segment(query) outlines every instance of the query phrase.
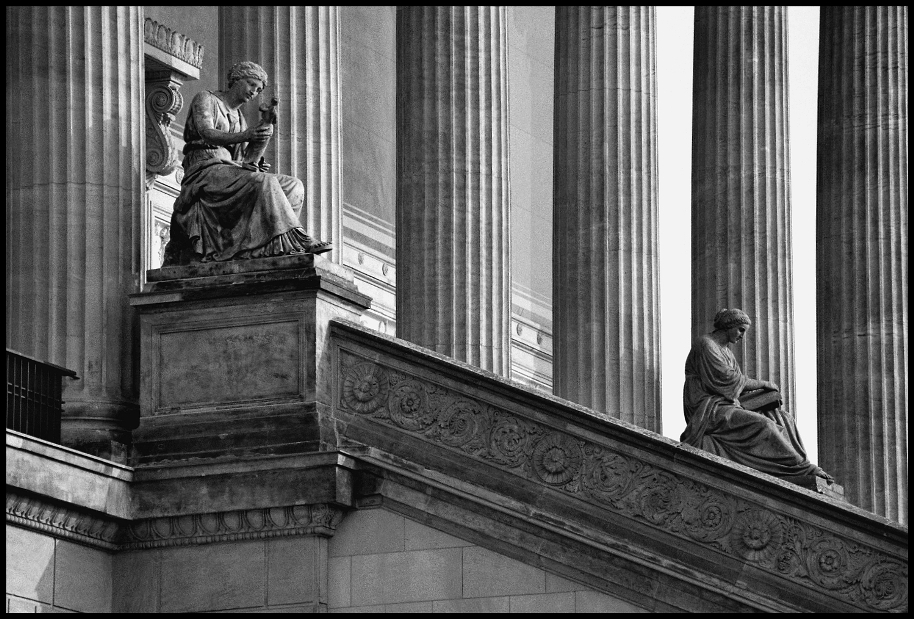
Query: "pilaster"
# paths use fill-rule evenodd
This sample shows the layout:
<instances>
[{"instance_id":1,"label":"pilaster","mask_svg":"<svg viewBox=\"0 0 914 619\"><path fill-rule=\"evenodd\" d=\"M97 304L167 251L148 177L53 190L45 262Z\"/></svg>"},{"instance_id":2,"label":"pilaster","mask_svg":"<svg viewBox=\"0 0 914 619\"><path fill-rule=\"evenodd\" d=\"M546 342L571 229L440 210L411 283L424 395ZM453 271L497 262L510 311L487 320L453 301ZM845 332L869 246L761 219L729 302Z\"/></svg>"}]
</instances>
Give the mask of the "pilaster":
<instances>
[{"instance_id":1,"label":"pilaster","mask_svg":"<svg viewBox=\"0 0 914 619\"><path fill-rule=\"evenodd\" d=\"M74 370L81 380L68 382L64 392L63 442L87 452L116 459L122 458L138 413L137 386L136 319L126 297L138 287L140 216L143 199L143 12L141 7L94 7L34 6L7 8L7 102L6 327L8 347Z\"/></svg>"},{"instance_id":2,"label":"pilaster","mask_svg":"<svg viewBox=\"0 0 914 619\"><path fill-rule=\"evenodd\" d=\"M396 243L397 285L397 336L506 377L510 371L510 296L506 8L502 7L410 7L397 8L397 202Z\"/></svg>"},{"instance_id":3,"label":"pilaster","mask_svg":"<svg viewBox=\"0 0 914 619\"><path fill-rule=\"evenodd\" d=\"M817 186L817 259L818 439L820 464L845 486L848 500L863 508L905 524L908 518L908 437L907 346L908 282L907 7L822 7L820 27Z\"/></svg>"},{"instance_id":4,"label":"pilaster","mask_svg":"<svg viewBox=\"0 0 914 619\"><path fill-rule=\"evenodd\" d=\"M712 330L714 313L723 308L741 308L754 321L742 344L734 352L744 372L749 376L778 383L787 409L797 415L805 412L793 410L795 387L794 366L792 241L789 178L787 74L787 7L695 7L695 24L692 172L692 338Z\"/></svg>"},{"instance_id":5,"label":"pilaster","mask_svg":"<svg viewBox=\"0 0 914 619\"><path fill-rule=\"evenodd\" d=\"M655 11L653 7L560 7L556 7L556 70L554 152L553 302L554 347L554 394L657 432L661 432L658 251L657 129Z\"/></svg>"},{"instance_id":6,"label":"pilaster","mask_svg":"<svg viewBox=\"0 0 914 619\"><path fill-rule=\"evenodd\" d=\"M273 166L271 171L295 176L303 182L306 194L300 220L307 233L316 239L333 242L333 250L325 257L336 264L342 264L341 141L340 120L341 116L339 50L340 31L338 6L224 6L219 8L219 43L220 78L224 80L231 66L246 59L260 64L268 74L269 84L262 95L246 108L248 123L259 122L258 105L278 96L278 124L266 152L266 160Z\"/></svg>"}]
</instances>

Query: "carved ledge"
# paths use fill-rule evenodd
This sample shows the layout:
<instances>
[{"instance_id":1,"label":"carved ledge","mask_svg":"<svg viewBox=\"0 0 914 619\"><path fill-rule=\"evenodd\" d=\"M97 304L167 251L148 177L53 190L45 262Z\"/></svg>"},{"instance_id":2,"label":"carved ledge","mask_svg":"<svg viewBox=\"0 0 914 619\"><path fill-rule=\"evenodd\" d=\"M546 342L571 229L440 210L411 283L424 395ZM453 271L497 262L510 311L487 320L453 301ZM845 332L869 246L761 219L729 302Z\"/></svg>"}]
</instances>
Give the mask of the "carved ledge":
<instances>
[{"instance_id":1,"label":"carved ledge","mask_svg":"<svg viewBox=\"0 0 914 619\"><path fill-rule=\"evenodd\" d=\"M231 541L238 541L302 535L333 536L344 515L343 509L327 504L300 505L154 518L128 521L92 513L49 501L41 497L20 493L8 488L6 498L6 521L11 524L109 551L192 545Z\"/></svg>"},{"instance_id":2,"label":"carved ledge","mask_svg":"<svg viewBox=\"0 0 914 619\"><path fill-rule=\"evenodd\" d=\"M501 397L477 384L467 387L431 370L423 358L412 364L404 360L403 352L388 361L378 350L340 344L337 355L336 406L349 438L361 435L396 454L399 446L423 442L425 446L408 447L410 455L452 452L495 468L524 482L604 510L608 519L631 522L630 530L654 529L658 535L673 535L687 545L699 545L701 554L757 568L782 583L801 583L806 589L864 610L905 612L907 605L907 557L892 556L856 538L845 537L798 517L797 509L781 508L779 501L754 501L684 476L663 465L615 448L613 441L597 440L594 433L561 431L539 422L539 417L507 404ZM556 417L557 425L574 430L574 425ZM365 421L386 428L376 435Z\"/></svg>"},{"instance_id":3,"label":"carved ledge","mask_svg":"<svg viewBox=\"0 0 914 619\"><path fill-rule=\"evenodd\" d=\"M144 42L158 49L185 62L198 70L202 68L204 46L197 43L188 37L147 17L144 26Z\"/></svg>"},{"instance_id":4,"label":"carved ledge","mask_svg":"<svg viewBox=\"0 0 914 619\"><path fill-rule=\"evenodd\" d=\"M6 497L6 522L90 546L107 550L116 550L122 521L109 517L105 517L51 502L37 496L18 493L8 487Z\"/></svg>"},{"instance_id":5,"label":"carved ledge","mask_svg":"<svg viewBox=\"0 0 914 619\"><path fill-rule=\"evenodd\" d=\"M231 541L238 541L304 535L332 536L343 517L343 512L340 508L326 504L314 504L176 516L146 519L132 522L126 527L120 548L129 550L172 546L180 546Z\"/></svg>"}]
</instances>

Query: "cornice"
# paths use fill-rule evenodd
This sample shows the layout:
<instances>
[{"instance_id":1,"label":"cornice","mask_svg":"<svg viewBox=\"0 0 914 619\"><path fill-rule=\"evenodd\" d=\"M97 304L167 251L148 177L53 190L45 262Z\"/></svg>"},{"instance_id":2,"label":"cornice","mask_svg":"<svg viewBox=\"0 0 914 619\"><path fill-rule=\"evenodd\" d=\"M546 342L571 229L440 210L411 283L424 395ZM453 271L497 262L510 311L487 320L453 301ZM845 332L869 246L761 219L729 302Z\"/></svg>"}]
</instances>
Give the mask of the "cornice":
<instances>
[{"instance_id":1,"label":"cornice","mask_svg":"<svg viewBox=\"0 0 914 619\"><path fill-rule=\"evenodd\" d=\"M494 476L484 468L496 469L500 487L511 488L511 477L530 491L554 497L568 506L568 513L603 513L606 521L623 522L630 531L652 531L659 537L672 536L691 553L752 568L776 588L782 584L801 600L804 592L864 610L902 612L907 609L907 556L874 533L864 534L843 525L840 513L833 523L820 516L829 506L806 512L795 503L710 484L682 472L686 469L617 439L604 440L590 428L577 427L564 415L550 418L551 400L542 400L539 411L529 411L529 394L520 407L504 399L504 387L487 391L483 380L461 381L457 373L436 372L418 358L411 364L408 352L388 349L393 339L360 337L357 345L345 341L347 329L335 329L339 348L335 357L335 412L347 426L347 436L409 459L430 454L426 467L437 457L451 462L453 453L485 467L468 466L475 480ZM779 495L807 492L777 487L772 490ZM378 347L361 347L374 338ZM823 499L797 499L815 504Z\"/></svg>"}]
</instances>

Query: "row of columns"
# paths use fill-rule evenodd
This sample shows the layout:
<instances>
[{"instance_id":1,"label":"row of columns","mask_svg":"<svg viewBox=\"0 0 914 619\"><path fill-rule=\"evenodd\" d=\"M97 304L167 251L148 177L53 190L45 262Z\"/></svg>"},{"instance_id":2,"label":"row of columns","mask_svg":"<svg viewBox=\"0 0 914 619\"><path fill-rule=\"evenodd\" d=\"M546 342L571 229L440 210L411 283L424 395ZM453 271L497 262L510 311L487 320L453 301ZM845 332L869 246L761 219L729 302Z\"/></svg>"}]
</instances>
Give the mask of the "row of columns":
<instances>
[{"instance_id":1,"label":"row of columns","mask_svg":"<svg viewBox=\"0 0 914 619\"><path fill-rule=\"evenodd\" d=\"M138 285L143 122L141 9L105 7L32 7L8 10L7 271L7 336L10 347L76 370L82 379L65 393L72 443L109 456L136 420L136 321L125 299ZM820 463L844 484L850 500L866 508L906 522L907 58L906 7L822 8L818 220ZM649 7L557 7L554 168L554 393L660 432L659 287L657 279L657 138L655 10ZM397 10L397 203L398 335L507 377L509 373L510 294L506 8L402 7ZM779 382L790 405L794 391L785 9L774 7L697 7L693 113L693 336L705 332L719 307L742 307L754 318L754 335L740 360L746 373ZM304 224L313 236L336 243L332 259L341 261L339 9L331 7L227 7L220 9L220 73L241 58L263 64L280 99L280 119L289 126L270 145L274 169L302 177L309 195Z\"/></svg>"}]
</instances>

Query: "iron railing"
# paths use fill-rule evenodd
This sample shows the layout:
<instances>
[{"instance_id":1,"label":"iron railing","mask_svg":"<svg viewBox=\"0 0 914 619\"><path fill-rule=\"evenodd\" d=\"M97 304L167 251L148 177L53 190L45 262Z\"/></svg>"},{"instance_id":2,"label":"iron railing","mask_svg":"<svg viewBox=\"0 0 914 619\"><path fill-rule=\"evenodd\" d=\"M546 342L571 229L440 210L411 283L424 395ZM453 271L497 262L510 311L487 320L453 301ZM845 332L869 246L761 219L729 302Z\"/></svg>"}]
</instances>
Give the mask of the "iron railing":
<instances>
[{"instance_id":1,"label":"iron railing","mask_svg":"<svg viewBox=\"0 0 914 619\"><path fill-rule=\"evenodd\" d=\"M7 348L7 397L6 428L58 444L61 438L62 388L63 377L77 378L75 371L32 358Z\"/></svg>"}]
</instances>

